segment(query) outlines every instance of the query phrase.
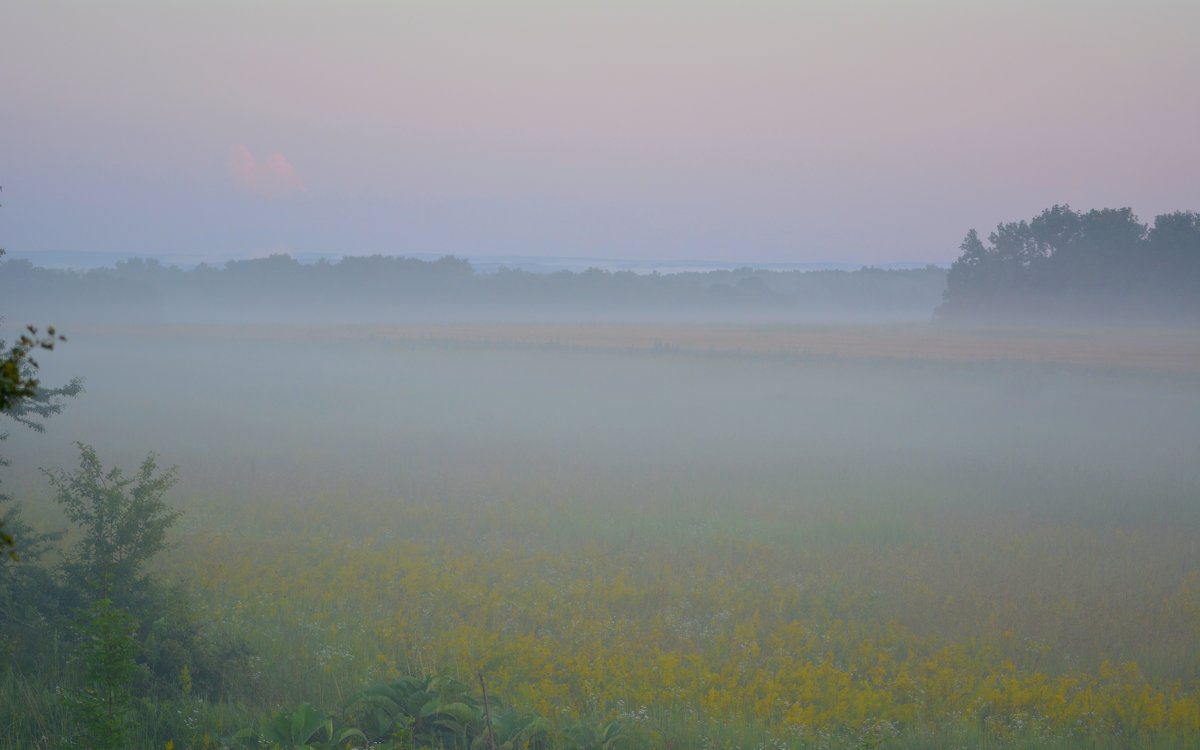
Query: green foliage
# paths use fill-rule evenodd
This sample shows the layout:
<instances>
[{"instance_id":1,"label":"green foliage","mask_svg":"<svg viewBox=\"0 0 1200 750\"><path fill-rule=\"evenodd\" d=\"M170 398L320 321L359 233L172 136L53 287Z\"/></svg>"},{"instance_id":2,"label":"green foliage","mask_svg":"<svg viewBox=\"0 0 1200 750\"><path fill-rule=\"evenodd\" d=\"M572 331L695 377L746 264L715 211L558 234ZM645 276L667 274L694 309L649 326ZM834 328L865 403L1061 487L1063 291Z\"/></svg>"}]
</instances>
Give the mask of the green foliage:
<instances>
[{"instance_id":1,"label":"green foliage","mask_svg":"<svg viewBox=\"0 0 1200 750\"><path fill-rule=\"evenodd\" d=\"M258 744L285 750L329 750L366 745L368 739L359 729L352 727L337 729L332 716L314 709L309 703L303 703L291 712L278 712L267 722L263 724L258 733ZM252 735L241 731L238 739L249 739Z\"/></svg>"},{"instance_id":2,"label":"green foliage","mask_svg":"<svg viewBox=\"0 0 1200 750\"><path fill-rule=\"evenodd\" d=\"M81 463L76 473L46 472L68 517L80 527L80 538L59 568L46 567L39 559L52 539L21 527L22 559L0 567L0 650L9 668L20 674L38 675L62 685L63 712L70 717L61 727L40 729L41 734L64 742L73 737L89 748L146 746L134 738L148 732L195 738L199 715L213 712L204 699L224 699L236 685L252 691L254 683L246 678L250 653L243 644L216 637L204 626L185 588L163 586L145 571L148 559L166 546L166 532L180 514L165 503L165 494L175 482L175 469L160 471L153 454L129 477L119 469L105 470L91 446L80 445ZM79 625L68 627L70 619L79 619Z\"/></svg>"},{"instance_id":3,"label":"green foliage","mask_svg":"<svg viewBox=\"0 0 1200 750\"><path fill-rule=\"evenodd\" d=\"M262 740L273 745L278 745L284 748L307 748L317 741L318 735L324 734L326 738L333 737L333 723L328 714L318 712L309 703L303 703L291 712L280 712L274 715L271 720L262 727L260 733Z\"/></svg>"},{"instance_id":4,"label":"green foliage","mask_svg":"<svg viewBox=\"0 0 1200 750\"><path fill-rule=\"evenodd\" d=\"M167 531L181 514L164 503L164 496L178 479L175 467L159 472L157 458L152 452L133 476L127 476L117 467L105 472L92 446L79 443L81 466L73 473L44 470L56 492L56 499L70 520L82 527L83 537L72 552L67 567L68 573L87 590L105 596L118 596L126 600L137 591L144 575L143 566L154 555L165 548Z\"/></svg>"},{"instance_id":5,"label":"green foliage","mask_svg":"<svg viewBox=\"0 0 1200 750\"><path fill-rule=\"evenodd\" d=\"M25 333L21 335L0 361L0 412L11 412L20 406L23 402L36 396L38 392L39 382L35 375L38 365L32 354L39 350L52 350L57 341L65 341L64 337L57 335L53 326L48 327L45 336L40 335L36 327L28 326Z\"/></svg>"},{"instance_id":6,"label":"green foliage","mask_svg":"<svg viewBox=\"0 0 1200 750\"><path fill-rule=\"evenodd\" d=\"M40 533L22 521L14 507L0 517L4 519L6 528L12 531L17 541L12 551L15 558L0 564L0 663L15 667L37 668L43 652L54 648L57 642L49 625L59 610L58 587L52 571L41 563L41 558L50 551L51 546L62 534Z\"/></svg>"},{"instance_id":7,"label":"green foliage","mask_svg":"<svg viewBox=\"0 0 1200 750\"><path fill-rule=\"evenodd\" d=\"M1094 210L1082 214L1065 205L1054 205L1029 221L1002 223L989 236L986 246L973 228L960 246L960 255L948 273L941 316L954 318L987 315L1040 319L1078 316L1123 317L1193 321L1200 314L1200 216L1190 211L1157 216L1152 228L1140 223L1130 208Z\"/></svg>"},{"instance_id":8,"label":"green foliage","mask_svg":"<svg viewBox=\"0 0 1200 750\"><path fill-rule=\"evenodd\" d=\"M39 420L61 412L61 398L77 396L82 390L82 382L78 377L62 388L49 390L41 388L36 373L39 365L32 355L36 350L52 350L57 342L66 340L51 325L43 337L35 326L29 326L0 360L0 412L15 421L39 432L45 429ZM0 551L7 548L9 556L15 559L17 534L20 524L16 509L8 508L0 517ZM6 502L9 498L0 492L0 503ZM0 467L8 464L0 457ZM6 344L0 340L0 351ZM0 432L0 441L7 435Z\"/></svg>"},{"instance_id":9,"label":"green foliage","mask_svg":"<svg viewBox=\"0 0 1200 750\"><path fill-rule=\"evenodd\" d=\"M214 700L252 696L258 684L249 676L251 653L245 643L219 636L206 626L188 591L181 586L162 586L151 580L138 602L139 637L142 647L139 661L145 668L143 684L139 685L141 693L162 700L182 699L192 695L199 698ZM180 676L187 673L186 687Z\"/></svg>"},{"instance_id":10,"label":"green foliage","mask_svg":"<svg viewBox=\"0 0 1200 750\"><path fill-rule=\"evenodd\" d=\"M467 748L483 726L483 710L465 684L446 676L413 677L409 676L384 684L370 686L352 700L345 713L373 740L401 737L410 739L419 745Z\"/></svg>"},{"instance_id":11,"label":"green foliage","mask_svg":"<svg viewBox=\"0 0 1200 750\"><path fill-rule=\"evenodd\" d=\"M485 708L464 683L447 676L429 675L421 677L405 676L389 682L371 685L352 698L343 711L344 723L339 729L333 717L305 703L290 712L279 712L257 730L245 729L236 736L275 748L342 748L361 741L365 746L397 750L401 748L457 748L461 750L621 750L653 746L652 738L627 721L578 720L557 728L550 719L534 711L524 711L502 704L492 707L485 716ZM491 731L486 726L490 717Z\"/></svg>"},{"instance_id":12,"label":"green foliage","mask_svg":"<svg viewBox=\"0 0 1200 750\"><path fill-rule=\"evenodd\" d=\"M68 518L83 527L83 541L73 550L63 571L72 585L62 587L52 571L38 562L61 535L36 533L21 520L16 506L0 512L0 549L6 548L13 561L0 567L0 653L10 670L33 658L37 672L57 671L59 635L53 625L69 607L70 592L92 602L74 632L77 686L62 691L65 709L73 719L57 733L63 742L73 738L92 750L132 747L135 688L140 682L145 693L160 693L155 685L169 682L161 673L169 669L185 701L191 697L193 661L210 695L223 683L220 664L238 663L238 649L221 649L212 641L200 644L198 621L181 590L158 587L142 570L147 560L165 547L166 532L180 514L162 500L176 480L175 468L159 472L153 453L130 478L117 468L105 473L92 447L80 444L81 467L73 474L46 471ZM0 359L0 413L40 433L43 420L62 411L62 399L80 394L83 382L77 378L58 389L42 389L36 374L38 363L31 354L64 340L51 326L44 337L32 325ZM141 608L141 620L113 602L114 595ZM145 665L139 665L140 634L149 647ZM352 730L330 739L352 739L362 733ZM42 742L55 733L42 725ZM39 703L36 693L28 692L28 704ZM23 559L18 561L15 548L19 537ZM1 493L0 504L9 500Z\"/></svg>"},{"instance_id":13,"label":"green foliage","mask_svg":"<svg viewBox=\"0 0 1200 750\"><path fill-rule=\"evenodd\" d=\"M110 599L97 599L89 609L85 620L79 629L79 648L77 657L81 666L82 687L68 696L82 729L85 747L95 750L115 750L128 747L128 736L131 726L133 699L132 685L139 668L135 661L138 645L135 635L137 627L136 621L127 613L116 607Z\"/></svg>"},{"instance_id":14,"label":"green foliage","mask_svg":"<svg viewBox=\"0 0 1200 750\"><path fill-rule=\"evenodd\" d=\"M613 720L606 723L578 722L568 728L566 733L572 747L581 750L619 750L644 746L645 739L626 722L619 720Z\"/></svg>"},{"instance_id":15,"label":"green foliage","mask_svg":"<svg viewBox=\"0 0 1200 750\"><path fill-rule=\"evenodd\" d=\"M503 708L491 712L492 730L495 736L495 750L541 750L555 746L552 724L544 717L534 712L525 712L510 708ZM475 738L472 744L473 750L491 750L491 739L485 731Z\"/></svg>"},{"instance_id":16,"label":"green foliage","mask_svg":"<svg viewBox=\"0 0 1200 750\"><path fill-rule=\"evenodd\" d=\"M19 363L16 368L18 378L25 387L20 397L10 400L7 407L1 411L12 420L39 433L45 430L43 420L60 413L63 407L63 399L76 397L83 392L83 379L75 377L66 384L55 388L45 388L35 376L38 365L36 361L26 355ZM17 349L30 343L36 343L38 348L51 349L55 340L49 337L36 342L24 335L13 349ZM12 364L12 349L4 364ZM31 335L36 336L36 329L30 326ZM49 333L53 336L54 329L50 326ZM60 335L57 341L66 341ZM0 340L0 350L5 346Z\"/></svg>"}]
</instances>

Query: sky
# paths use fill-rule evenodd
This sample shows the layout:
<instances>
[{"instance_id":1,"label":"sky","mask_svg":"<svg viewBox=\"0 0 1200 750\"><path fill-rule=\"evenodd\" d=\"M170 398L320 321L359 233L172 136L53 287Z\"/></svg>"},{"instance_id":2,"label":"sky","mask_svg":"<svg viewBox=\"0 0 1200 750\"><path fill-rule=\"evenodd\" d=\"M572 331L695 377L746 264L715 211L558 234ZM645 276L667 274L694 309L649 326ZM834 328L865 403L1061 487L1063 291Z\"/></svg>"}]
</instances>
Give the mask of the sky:
<instances>
[{"instance_id":1,"label":"sky","mask_svg":"<svg viewBox=\"0 0 1200 750\"><path fill-rule=\"evenodd\" d=\"M4 0L0 10L0 247L25 258L58 251L224 259L275 253L346 255L424 253L775 262L950 262L967 230L1030 217L1057 202L1079 209L1130 206L1146 221L1163 212L1200 208L1200 1L1160 0L1142 2L989 0L946 2L695 0L512 2L436 0L197 2L83 2Z\"/></svg>"}]
</instances>

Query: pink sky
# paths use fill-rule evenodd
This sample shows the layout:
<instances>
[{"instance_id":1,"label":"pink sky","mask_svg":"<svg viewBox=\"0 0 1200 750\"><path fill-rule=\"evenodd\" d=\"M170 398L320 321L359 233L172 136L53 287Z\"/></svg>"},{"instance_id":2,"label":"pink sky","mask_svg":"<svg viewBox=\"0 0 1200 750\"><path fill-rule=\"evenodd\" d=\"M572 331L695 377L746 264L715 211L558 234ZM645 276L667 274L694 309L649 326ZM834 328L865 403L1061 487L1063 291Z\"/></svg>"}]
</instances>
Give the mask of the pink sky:
<instances>
[{"instance_id":1,"label":"pink sky","mask_svg":"<svg viewBox=\"0 0 1200 750\"><path fill-rule=\"evenodd\" d=\"M220 257L284 249L335 254L434 252L770 261L949 261L966 229L1025 217L1059 201L1081 208L1130 205L1142 216L1200 206L1200 44L1200 2L1000 2L445 2L70 3L8 3L0 13L0 182L4 187L0 245L15 253L98 250L143 255L206 251Z\"/></svg>"}]
</instances>

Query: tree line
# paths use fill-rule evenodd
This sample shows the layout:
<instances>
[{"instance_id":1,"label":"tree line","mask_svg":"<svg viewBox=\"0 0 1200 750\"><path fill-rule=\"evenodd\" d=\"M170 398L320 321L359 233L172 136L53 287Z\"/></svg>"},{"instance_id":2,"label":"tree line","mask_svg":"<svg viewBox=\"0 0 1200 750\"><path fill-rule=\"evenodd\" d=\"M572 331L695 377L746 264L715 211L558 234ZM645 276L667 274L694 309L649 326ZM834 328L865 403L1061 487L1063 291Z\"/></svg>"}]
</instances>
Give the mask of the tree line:
<instances>
[{"instance_id":1,"label":"tree line","mask_svg":"<svg viewBox=\"0 0 1200 750\"><path fill-rule=\"evenodd\" d=\"M1190 323L1200 320L1200 214L1184 211L1158 215L1150 226L1141 222L1130 208L1111 208L1077 212L1068 205L1054 205L1027 221L1001 223L984 243L975 229L970 229L960 247L961 255L950 268L939 316L946 319L999 318L1013 320L1064 320L1110 322L1126 320Z\"/></svg>"},{"instance_id":2,"label":"tree line","mask_svg":"<svg viewBox=\"0 0 1200 750\"><path fill-rule=\"evenodd\" d=\"M471 314L622 316L673 314L734 318L740 316L788 318L815 312L927 317L940 297L946 273L944 268L897 270L866 268L855 271L783 271L746 268L700 272L651 274L595 269L544 274L506 268L490 273L479 272L466 260L449 256L433 261L378 255L304 264L284 254L264 258L229 262L220 266L201 265L187 270L146 259L125 260L112 267L81 271L40 268L24 259L0 263L0 298L27 318L53 314L56 320L126 318L140 321L192 319L223 315L282 314L294 319L309 314L325 319L383 312L402 315Z\"/></svg>"}]
</instances>

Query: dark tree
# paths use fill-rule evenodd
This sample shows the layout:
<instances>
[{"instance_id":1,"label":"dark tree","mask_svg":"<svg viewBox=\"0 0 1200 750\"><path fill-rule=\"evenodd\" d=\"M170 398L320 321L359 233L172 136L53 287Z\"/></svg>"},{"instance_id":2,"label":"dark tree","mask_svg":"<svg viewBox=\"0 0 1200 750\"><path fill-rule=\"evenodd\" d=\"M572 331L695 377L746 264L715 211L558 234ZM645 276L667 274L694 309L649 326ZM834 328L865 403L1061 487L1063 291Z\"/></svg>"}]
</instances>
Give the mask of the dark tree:
<instances>
[{"instance_id":1,"label":"dark tree","mask_svg":"<svg viewBox=\"0 0 1200 750\"><path fill-rule=\"evenodd\" d=\"M997 317L1007 319L1056 320L1069 319L1111 321L1121 320L1192 321L1200 315L1200 219L1192 212L1160 215L1149 230L1129 208L1092 210L1082 214L1065 205L1054 205L1031 220L1000 224L984 244L972 229L960 247L961 255L951 267L939 316L946 318Z\"/></svg>"}]
</instances>

